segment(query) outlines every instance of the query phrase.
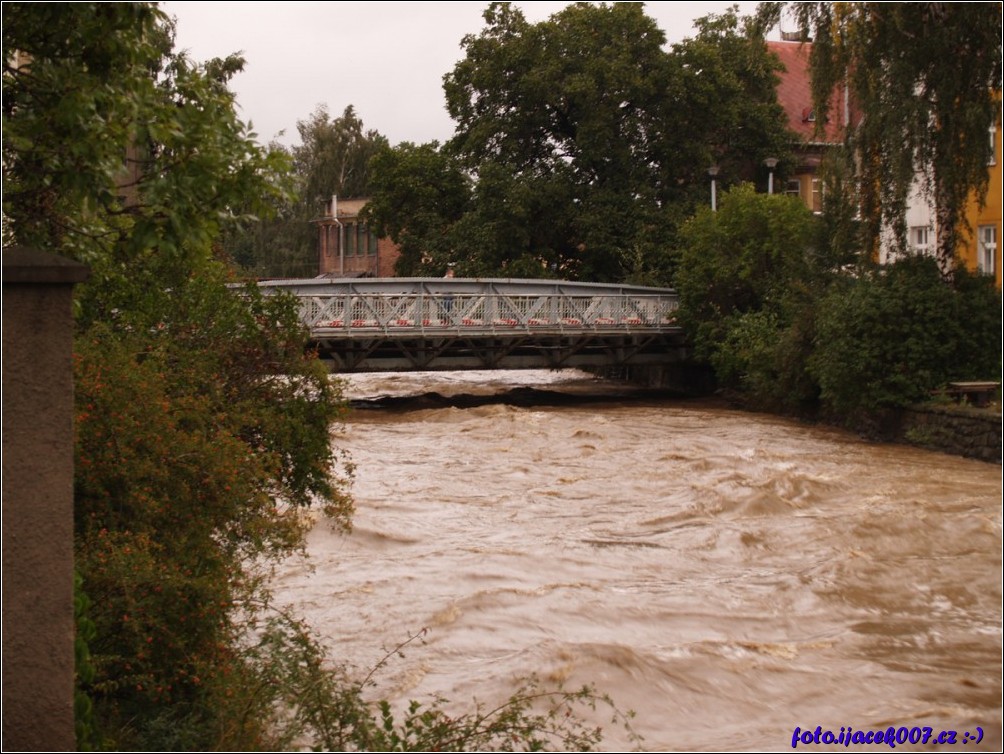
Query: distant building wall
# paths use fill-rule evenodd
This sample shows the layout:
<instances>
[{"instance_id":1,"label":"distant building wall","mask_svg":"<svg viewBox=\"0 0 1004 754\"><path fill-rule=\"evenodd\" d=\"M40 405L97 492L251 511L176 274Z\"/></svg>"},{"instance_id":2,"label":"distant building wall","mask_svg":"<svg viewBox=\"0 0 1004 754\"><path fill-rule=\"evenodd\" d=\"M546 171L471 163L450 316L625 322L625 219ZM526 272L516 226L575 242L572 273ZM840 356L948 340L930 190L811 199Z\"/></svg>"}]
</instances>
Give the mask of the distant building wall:
<instances>
[{"instance_id":1,"label":"distant building wall","mask_svg":"<svg viewBox=\"0 0 1004 754\"><path fill-rule=\"evenodd\" d=\"M334 199L326 203L323 215L315 221L318 231L319 275L390 277L395 274L395 265L400 255L399 247L388 238L378 238L366 225L359 216L368 199Z\"/></svg>"},{"instance_id":2,"label":"distant building wall","mask_svg":"<svg viewBox=\"0 0 1004 754\"><path fill-rule=\"evenodd\" d=\"M970 270L992 276L997 287L1001 288L1001 258L1000 243L1002 207L1000 121L988 131L992 155L987 164L988 186L986 200L982 205L978 202L975 193L971 194L963 210L964 219L959 228L960 235L956 250L956 259ZM935 255L938 229L933 198L924 194L919 176L913 183L906 207L907 253ZM893 262L897 257L890 229L886 228L879 256L880 263Z\"/></svg>"},{"instance_id":3,"label":"distant building wall","mask_svg":"<svg viewBox=\"0 0 1004 754\"><path fill-rule=\"evenodd\" d=\"M1000 119L988 133L992 148L992 156L988 164L988 190L985 203L980 206L974 194L968 201L965 212L967 224L963 229L957 253L959 258L969 269L993 276L997 287L1001 289L1002 283L1000 241L1002 226L1001 124Z\"/></svg>"},{"instance_id":4,"label":"distant building wall","mask_svg":"<svg viewBox=\"0 0 1004 754\"><path fill-rule=\"evenodd\" d=\"M935 211L929 198L925 194L920 178L914 178L907 200L904 219L906 227L906 246L900 253L894 228L889 224L884 225L878 253L879 264L890 264L905 255L925 255L934 256L937 242L937 224Z\"/></svg>"}]
</instances>

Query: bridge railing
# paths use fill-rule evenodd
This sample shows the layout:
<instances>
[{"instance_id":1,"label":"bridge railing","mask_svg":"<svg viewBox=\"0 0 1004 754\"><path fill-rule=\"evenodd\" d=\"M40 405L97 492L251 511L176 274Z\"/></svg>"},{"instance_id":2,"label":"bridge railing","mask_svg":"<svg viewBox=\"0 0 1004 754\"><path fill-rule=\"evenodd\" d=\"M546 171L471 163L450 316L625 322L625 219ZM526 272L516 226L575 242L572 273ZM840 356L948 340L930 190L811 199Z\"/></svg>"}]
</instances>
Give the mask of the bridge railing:
<instances>
[{"instance_id":1,"label":"bridge railing","mask_svg":"<svg viewBox=\"0 0 1004 754\"><path fill-rule=\"evenodd\" d=\"M658 296L599 295L588 297L573 297L557 295L519 296L492 294L462 294L435 296L420 294L369 294L364 296L347 294L301 297L301 317L311 330L327 329L396 331L417 329L444 328L510 331L517 330L538 331L548 328L583 330L588 329L621 329L664 328L675 325L676 300Z\"/></svg>"},{"instance_id":2,"label":"bridge railing","mask_svg":"<svg viewBox=\"0 0 1004 754\"><path fill-rule=\"evenodd\" d=\"M494 281L407 279L326 282L322 281L296 281L262 284L267 287L291 291L299 297L303 322L313 331L344 335L385 333L404 336L413 331L453 331L498 333L560 331L616 331L669 328L675 326L678 300L673 290L548 281Z\"/></svg>"}]
</instances>

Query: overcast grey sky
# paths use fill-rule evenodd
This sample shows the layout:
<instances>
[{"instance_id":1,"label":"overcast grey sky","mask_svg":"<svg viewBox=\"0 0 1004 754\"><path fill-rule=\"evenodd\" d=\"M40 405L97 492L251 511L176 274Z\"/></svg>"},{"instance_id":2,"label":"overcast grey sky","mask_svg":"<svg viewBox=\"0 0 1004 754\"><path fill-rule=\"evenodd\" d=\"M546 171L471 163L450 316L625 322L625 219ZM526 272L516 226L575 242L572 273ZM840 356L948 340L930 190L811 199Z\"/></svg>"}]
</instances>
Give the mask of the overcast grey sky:
<instances>
[{"instance_id":1,"label":"overcast grey sky","mask_svg":"<svg viewBox=\"0 0 1004 754\"><path fill-rule=\"evenodd\" d=\"M383 133L391 143L444 141L452 135L453 125L445 109L441 78L463 57L459 42L466 33L477 34L483 27L482 14L489 2L171 2L162 3L162 10L177 18L176 46L200 61L242 51L247 61L245 70L232 81L244 121L250 120L263 143L285 131L284 144L297 143L296 121L307 117L320 103L335 117L351 103L366 127ZM692 19L726 10L733 2L650 2L645 9L673 43L694 35ZM568 2L517 2L530 22L543 20L566 6ZM737 3L743 13L753 13L756 2Z\"/></svg>"}]
</instances>

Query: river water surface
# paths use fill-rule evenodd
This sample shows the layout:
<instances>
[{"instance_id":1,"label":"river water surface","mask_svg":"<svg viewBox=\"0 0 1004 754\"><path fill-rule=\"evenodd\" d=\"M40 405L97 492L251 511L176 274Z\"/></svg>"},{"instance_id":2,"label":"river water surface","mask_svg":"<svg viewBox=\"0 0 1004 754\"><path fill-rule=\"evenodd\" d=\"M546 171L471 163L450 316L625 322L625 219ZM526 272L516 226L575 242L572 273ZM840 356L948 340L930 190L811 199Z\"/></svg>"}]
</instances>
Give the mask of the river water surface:
<instances>
[{"instance_id":1,"label":"river water surface","mask_svg":"<svg viewBox=\"0 0 1004 754\"><path fill-rule=\"evenodd\" d=\"M503 700L531 672L548 685L592 683L637 715L632 724L647 750L790 750L794 730L885 730L888 726L957 731L956 746L896 746L900 749L1001 749L1002 600L1001 467L908 447L865 442L850 434L690 400L618 398L616 388L576 372L467 373L352 376L350 397L489 394L528 388L607 396L607 401L544 406L499 404L442 406L425 399L355 410L337 443L356 463L354 534L343 536L318 523L309 537L310 564L291 561L280 576L277 589L326 637L333 656L366 668L425 627L427 636L377 673L374 694L399 702L441 694L455 702ZM603 747L612 751L629 742L623 728L608 727ZM983 730L982 742L963 741Z\"/></svg>"}]
</instances>

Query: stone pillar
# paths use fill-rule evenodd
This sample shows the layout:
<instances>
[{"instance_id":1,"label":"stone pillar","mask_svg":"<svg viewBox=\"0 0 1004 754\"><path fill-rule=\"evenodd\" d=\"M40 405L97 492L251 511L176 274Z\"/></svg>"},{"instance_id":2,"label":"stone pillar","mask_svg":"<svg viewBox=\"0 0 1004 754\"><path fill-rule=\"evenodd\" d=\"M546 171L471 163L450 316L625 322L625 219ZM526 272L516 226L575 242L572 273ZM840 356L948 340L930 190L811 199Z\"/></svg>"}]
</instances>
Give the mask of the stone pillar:
<instances>
[{"instance_id":1,"label":"stone pillar","mask_svg":"<svg viewBox=\"0 0 1004 754\"><path fill-rule=\"evenodd\" d=\"M74 673L73 555L73 457L72 286L88 277L87 267L61 257L21 247L9 247L2 252L2 580L3 723L2 742L3 750L52 751L75 750L73 703Z\"/></svg>"}]
</instances>

